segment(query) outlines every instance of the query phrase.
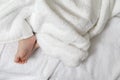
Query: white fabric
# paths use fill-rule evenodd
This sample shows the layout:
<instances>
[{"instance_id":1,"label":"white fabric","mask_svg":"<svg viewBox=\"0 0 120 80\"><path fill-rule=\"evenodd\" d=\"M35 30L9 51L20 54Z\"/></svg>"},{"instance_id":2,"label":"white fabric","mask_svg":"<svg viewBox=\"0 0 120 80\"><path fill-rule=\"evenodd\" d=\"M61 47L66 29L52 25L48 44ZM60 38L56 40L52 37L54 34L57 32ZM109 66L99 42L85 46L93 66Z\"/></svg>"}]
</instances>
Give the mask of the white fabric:
<instances>
[{"instance_id":1,"label":"white fabric","mask_svg":"<svg viewBox=\"0 0 120 80\"><path fill-rule=\"evenodd\" d=\"M106 27L104 31L100 35L95 38L91 40L91 45L92 45L89 51L90 53L89 58L76 68L71 68L64 65L58 59L45 55L42 51L41 53L41 49L40 49L29 59L27 64L22 65L14 63L14 57L16 53L17 45L17 43L16 42L4 44L0 45L0 68L0 80L120 80L120 18L113 18Z\"/></svg>"},{"instance_id":2,"label":"white fabric","mask_svg":"<svg viewBox=\"0 0 120 80\"><path fill-rule=\"evenodd\" d=\"M53 58L45 55L43 54L42 54L41 50L39 50L31 57L27 63L23 65L19 64L17 64L14 62L14 58L17 51L17 42L15 42L13 43L6 44L0 45L0 48L1 46L2 50L0 50L0 80L47 80L51 75L59 63L59 60Z\"/></svg>"},{"instance_id":3,"label":"white fabric","mask_svg":"<svg viewBox=\"0 0 120 80\"><path fill-rule=\"evenodd\" d=\"M15 0L0 0L1 5L0 6L0 43L4 43L14 41L20 40L26 38L27 38L33 35L33 32L35 32L37 37L38 42L45 54L47 54L50 56L55 57L61 60L65 65L75 67L73 66L78 66L81 62L87 58L88 54L88 50L90 46L90 38L91 38L98 34L103 30L105 25L109 18L111 18L115 0L64 0Z\"/></svg>"}]
</instances>

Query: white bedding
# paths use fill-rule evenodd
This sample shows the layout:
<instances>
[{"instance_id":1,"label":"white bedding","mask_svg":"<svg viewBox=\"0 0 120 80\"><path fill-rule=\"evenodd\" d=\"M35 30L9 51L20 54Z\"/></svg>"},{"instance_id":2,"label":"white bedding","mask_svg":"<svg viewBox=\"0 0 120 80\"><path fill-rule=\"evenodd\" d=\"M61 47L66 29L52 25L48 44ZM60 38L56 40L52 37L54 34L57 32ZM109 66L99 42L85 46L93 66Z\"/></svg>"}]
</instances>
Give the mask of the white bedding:
<instances>
[{"instance_id":1,"label":"white bedding","mask_svg":"<svg viewBox=\"0 0 120 80\"><path fill-rule=\"evenodd\" d=\"M90 40L94 37L101 33L104 29L105 25L108 21L109 19L115 15L117 10L114 9L115 5L116 7L118 10L119 6L116 6L116 2L120 6L120 1L118 0L67 0L0 0L0 44L16 41L28 38L32 36L34 31L38 43L41 47L42 51L46 54L50 56L58 58L61 62L67 66L72 67L78 66L78 65L88 57L88 50L91 45L91 44Z\"/></svg>"},{"instance_id":2,"label":"white bedding","mask_svg":"<svg viewBox=\"0 0 120 80\"><path fill-rule=\"evenodd\" d=\"M92 45L89 51L90 53L89 58L85 61L78 67L74 68L70 68L63 65L59 60L48 56L42 53L43 52L39 49L29 60L28 63L23 65L14 63L14 57L16 53L17 47L17 42L6 44L0 45L0 80L120 80L120 18L113 18L108 24L106 28L100 35L96 37L91 41L92 43Z\"/></svg>"}]
</instances>

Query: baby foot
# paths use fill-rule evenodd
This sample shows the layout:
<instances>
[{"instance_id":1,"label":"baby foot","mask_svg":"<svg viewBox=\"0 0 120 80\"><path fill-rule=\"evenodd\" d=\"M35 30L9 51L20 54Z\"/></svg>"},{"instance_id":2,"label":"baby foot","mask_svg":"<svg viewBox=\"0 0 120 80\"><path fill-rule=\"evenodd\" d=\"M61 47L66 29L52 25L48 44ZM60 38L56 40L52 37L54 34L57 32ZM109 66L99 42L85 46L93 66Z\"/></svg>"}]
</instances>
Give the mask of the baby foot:
<instances>
[{"instance_id":1,"label":"baby foot","mask_svg":"<svg viewBox=\"0 0 120 80\"><path fill-rule=\"evenodd\" d=\"M31 37L27 39L24 39L19 41L18 49L17 53L15 57L15 62L18 63L22 64L26 63L29 57L33 54L35 50L39 48L38 42L37 44L36 41L36 37L34 36Z\"/></svg>"}]
</instances>

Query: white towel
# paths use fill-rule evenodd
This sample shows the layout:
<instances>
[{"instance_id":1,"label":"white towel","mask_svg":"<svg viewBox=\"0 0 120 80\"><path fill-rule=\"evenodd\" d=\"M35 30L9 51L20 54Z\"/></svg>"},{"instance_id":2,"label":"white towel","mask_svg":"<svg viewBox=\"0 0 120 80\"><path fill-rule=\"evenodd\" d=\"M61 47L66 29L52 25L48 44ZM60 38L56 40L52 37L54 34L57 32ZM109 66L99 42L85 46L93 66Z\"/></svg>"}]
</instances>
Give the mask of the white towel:
<instances>
[{"instance_id":1,"label":"white towel","mask_svg":"<svg viewBox=\"0 0 120 80\"><path fill-rule=\"evenodd\" d=\"M2 53L0 50L0 80L119 80L120 78L120 36L119 38L120 34L120 19L118 16L117 18L113 18L107 25L103 33L91 40L91 43L92 45L89 51L90 51L90 55L88 59L83 63L79 66L75 68L68 67L64 65L57 59L48 56L43 53L42 53L41 49L37 50L35 54L29 58L28 62L25 64L18 64L14 63L14 55L15 55L17 50L17 46L16 42L11 43L9 44L5 44L2 50ZM0 47L1 49L3 45L0 45ZM113 34L110 34L111 33Z\"/></svg>"},{"instance_id":2,"label":"white towel","mask_svg":"<svg viewBox=\"0 0 120 80\"><path fill-rule=\"evenodd\" d=\"M105 25L109 18L111 18L112 12L112 10L114 6L114 0L64 0L65 1L59 0L7 0L1 5L0 6L0 43L10 42L27 38L33 35L33 32L35 32L37 37L38 42L41 47L42 50L47 54L53 57L55 57L61 60L65 65L70 66L76 66L80 64L80 62L87 58L88 54L88 50L90 46L90 39L101 32L104 28ZM1 0L2 3L3 0Z\"/></svg>"}]
</instances>

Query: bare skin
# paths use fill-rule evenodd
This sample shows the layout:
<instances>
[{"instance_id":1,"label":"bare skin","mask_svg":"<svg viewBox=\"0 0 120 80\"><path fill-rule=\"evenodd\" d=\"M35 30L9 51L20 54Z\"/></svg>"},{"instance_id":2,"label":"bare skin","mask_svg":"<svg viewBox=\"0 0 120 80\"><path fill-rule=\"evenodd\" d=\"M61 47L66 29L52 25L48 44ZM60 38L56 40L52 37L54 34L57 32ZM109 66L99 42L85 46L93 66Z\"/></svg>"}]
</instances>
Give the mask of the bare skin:
<instances>
[{"instance_id":1,"label":"bare skin","mask_svg":"<svg viewBox=\"0 0 120 80\"><path fill-rule=\"evenodd\" d=\"M15 62L21 64L22 64L26 63L28 59L39 47L38 42L37 44L36 38L37 37L33 36L32 37L25 39L19 41L18 49L15 57Z\"/></svg>"}]
</instances>

